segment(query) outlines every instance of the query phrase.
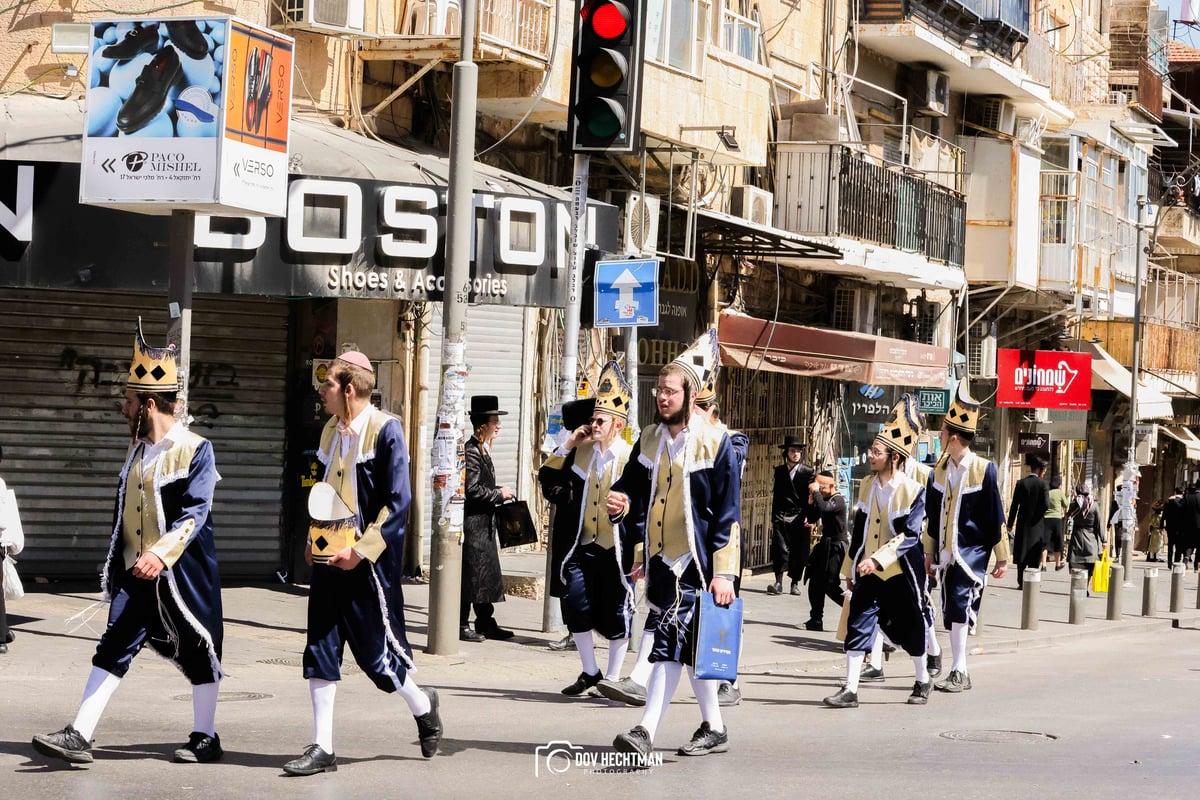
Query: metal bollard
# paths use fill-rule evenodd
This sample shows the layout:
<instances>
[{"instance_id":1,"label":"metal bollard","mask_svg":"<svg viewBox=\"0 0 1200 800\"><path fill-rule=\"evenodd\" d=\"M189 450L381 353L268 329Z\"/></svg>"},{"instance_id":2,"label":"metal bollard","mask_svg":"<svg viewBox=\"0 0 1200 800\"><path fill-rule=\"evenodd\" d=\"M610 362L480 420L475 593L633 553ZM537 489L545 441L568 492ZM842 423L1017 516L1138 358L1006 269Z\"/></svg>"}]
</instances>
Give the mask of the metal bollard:
<instances>
[{"instance_id":1,"label":"metal bollard","mask_svg":"<svg viewBox=\"0 0 1200 800\"><path fill-rule=\"evenodd\" d=\"M1021 630L1038 630L1038 601L1040 592L1041 576L1041 570L1037 568L1023 568L1021 623Z\"/></svg>"},{"instance_id":2,"label":"metal bollard","mask_svg":"<svg viewBox=\"0 0 1200 800\"><path fill-rule=\"evenodd\" d=\"M1124 568L1118 563L1113 563L1111 568L1109 588L1107 595L1107 613L1106 618L1111 621L1120 620L1122 616L1122 588L1124 577Z\"/></svg>"},{"instance_id":3,"label":"metal bollard","mask_svg":"<svg viewBox=\"0 0 1200 800\"><path fill-rule=\"evenodd\" d=\"M1173 614L1183 611L1184 595L1184 580L1186 572L1186 568L1181 564L1176 564L1171 571L1170 610Z\"/></svg>"},{"instance_id":4,"label":"metal bollard","mask_svg":"<svg viewBox=\"0 0 1200 800\"><path fill-rule=\"evenodd\" d=\"M1086 571L1077 569L1071 571L1071 586L1069 602L1069 623L1075 625L1081 625L1085 623L1085 612L1088 578Z\"/></svg>"},{"instance_id":5,"label":"metal bollard","mask_svg":"<svg viewBox=\"0 0 1200 800\"><path fill-rule=\"evenodd\" d=\"M1143 591L1141 617L1156 617L1156 592L1158 568L1152 568L1146 570L1143 574Z\"/></svg>"},{"instance_id":6,"label":"metal bollard","mask_svg":"<svg viewBox=\"0 0 1200 800\"><path fill-rule=\"evenodd\" d=\"M1132 586L1133 569L1132 562L1133 552L1131 536L1121 536L1122 550L1120 560L1125 576L1129 583L1122 585Z\"/></svg>"}]
</instances>

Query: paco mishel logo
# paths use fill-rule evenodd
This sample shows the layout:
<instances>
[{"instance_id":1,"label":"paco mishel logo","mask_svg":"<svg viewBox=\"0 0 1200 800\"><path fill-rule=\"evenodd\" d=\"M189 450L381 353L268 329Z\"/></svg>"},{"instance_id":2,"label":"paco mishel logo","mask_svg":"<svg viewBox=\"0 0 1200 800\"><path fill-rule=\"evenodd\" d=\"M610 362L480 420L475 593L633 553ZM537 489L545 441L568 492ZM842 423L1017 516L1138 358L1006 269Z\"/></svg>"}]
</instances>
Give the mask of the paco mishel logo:
<instances>
[{"instance_id":1,"label":"paco mishel logo","mask_svg":"<svg viewBox=\"0 0 1200 800\"><path fill-rule=\"evenodd\" d=\"M859 387L858 392L865 398L872 400L877 400L883 396L886 390L880 386L868 384L864 384Z\"/></svg>"},{"instance_id":2,"label":"paco mishel logo","mask_svg":"<svg viewBox=\"0 0 1200 800\"><path fill-rule=\"evenodd\" d=\"M1078 371L1070 367L1064 359L1055 368L1045 368L1018 366L1014 369L1013 378L1014 386L1023 387L1027 390L1040 391L1052 391L1057 394L1064 394L1069 391L1078 375Z\"/></svg>"},{"instance_id":3,"label":"paco mishel logo","mask_svg":"<svg viewBox=\"0 0 1200 800\"><path fill-rule=\"evenodd\" d=\"M143 151L135 151L126 154L123 158L126 169L130 172L140 172L145 165L148 159L148 154Z\"/></svg>"}]
</instances>

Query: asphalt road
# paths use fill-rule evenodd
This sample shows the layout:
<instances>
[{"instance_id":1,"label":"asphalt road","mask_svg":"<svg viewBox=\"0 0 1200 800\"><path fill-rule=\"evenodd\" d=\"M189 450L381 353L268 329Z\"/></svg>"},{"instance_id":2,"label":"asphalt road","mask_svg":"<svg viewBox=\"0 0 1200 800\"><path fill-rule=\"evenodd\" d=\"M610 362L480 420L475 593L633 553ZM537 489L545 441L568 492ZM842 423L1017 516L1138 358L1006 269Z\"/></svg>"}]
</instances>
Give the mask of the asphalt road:
<instances>
[{"instance_id":1,"label":"asphalt road","mask_svg":"<svg viewBox=\"0 0 1200 800\"><path fill-rule=\"evenodd\" d=\"M89 637L69 638L64 646L82 657L47 661L34 675L5 670L0 715L0 798L288 798L427 797L467 798L592 797L885 798L1132 798L1143 792L1157 800L1194 797L1200 772L1200 629L1184 626L1070 640L1050 647L992 650L971 659L974 690L957 696L935 694L927 708L904 705L913 678L907 658L887 663L888 682L862 686L859 710L826 710L819 701L837 688L839 656L788 669L755 672L743 677L744 703L725 712L732 744L729 753L689 759L673 755L699 723L698 711L684 682L656 740L664 764L646 772L595 773L559 757L551 775L534 751L554 741L600 755L615 734L636 724L641 712L599 699L567 699L557 692L577 668L571 654L491 662L487 671L454 669L462 661L426 657L419 677L440 688L447 731L442 753L430 761L420 759L413 722L397 697L379 694L360 674L347 674L339 690L336 747L341 767L336 773L304 778L284 778L278 767L310 742L308 695L294 665L261 663L250 653L223 684L218 724L228 754L223 763L202 766L170 764L170 753L185 737L191 719L185 684L171 667L145 653L112 702L97 734L96 762L88 768L61 767L33 753L28 738L70 722L87 669ZM265 652L294 632L272 625L254 633ZM29 648L32 634L17 641Z\"/></svg>"}]
</instances>

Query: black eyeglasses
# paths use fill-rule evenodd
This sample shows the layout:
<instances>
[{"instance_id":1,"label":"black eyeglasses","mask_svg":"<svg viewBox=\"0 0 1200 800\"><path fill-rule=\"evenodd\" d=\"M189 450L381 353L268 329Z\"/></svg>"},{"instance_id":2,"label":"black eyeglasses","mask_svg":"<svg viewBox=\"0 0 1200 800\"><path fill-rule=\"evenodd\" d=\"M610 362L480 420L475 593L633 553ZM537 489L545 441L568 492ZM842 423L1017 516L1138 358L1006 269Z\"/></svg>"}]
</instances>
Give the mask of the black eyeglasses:
<instances>
[{"instance_id":1,"label":"black eyeglasses","mask_svg":"<svg viewBox=\"0 0 1200 800\"><path fill-rule=\"evenodd\" d=\"M607 420L602 418L594 418L589 421L589 424L595 427L600 427L606 424Z\"/></svg>"}]
</instances>

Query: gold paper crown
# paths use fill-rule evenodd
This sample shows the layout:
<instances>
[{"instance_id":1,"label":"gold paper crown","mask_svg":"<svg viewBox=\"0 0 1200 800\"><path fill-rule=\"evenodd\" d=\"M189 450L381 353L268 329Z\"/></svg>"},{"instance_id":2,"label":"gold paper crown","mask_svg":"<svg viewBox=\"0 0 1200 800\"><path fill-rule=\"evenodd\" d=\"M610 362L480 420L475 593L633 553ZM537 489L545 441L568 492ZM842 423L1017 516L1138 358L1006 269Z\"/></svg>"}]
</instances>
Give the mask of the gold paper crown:
<instances>
[{"instance_id":1,"label":"gold paper crown","mask_svg":"<svg viewBox=\"0 0 1200 800\"><path fill-rule=\"evenodd\" d=\"M624 420L628 420L630 402L632 391L616 361L609 361L602 369L597 386L597 394L595 402L594 412L604 412Z\"/></svg>"},{"instance_id":2,"label":"gold paper crown","mask_svg":"<svg viewBox=\"0 0 1200 800\"><path fill-rule=\"evenodd\" d=\"M972 433L976 431L979 419L981 404L970 396L968 380L964 377L958 385L956 393L944 418L945 425L954 431Z\"/></svg>"},{"instance_id":3,"label":"gold paper crown","mask_svg":"<svg viewBox=\"0 0 1200 800\"><path fill-rule=\"evenodd\" d=\"M715 388L716 375L719 369L719 353L716 327L706 331L686 350L671 362L682 367L693 377L698 388L697 400L701 398L707 386ZM711 390L707 398L713 396Z\"/></svg>"},{"instance_id":4,"label":"gold paper crown","mask_svg":"<svg viewBox=\"0 0 1200 800\"><path fill-rule=\"evenodd\" d=\"M136 328L134 352L126 387L140 393L167 392L177 392L179 387L176 358L176 346L171 344L163 348L149 347L144 338L140 316Z\"/></svg>"},{"instance_id":5,"label":"gold paper crown","mask_svg":"<svg viewBox=\"0 0 1200 800\"><path fill-rule=\"evenodd\" d=\"M907 458L912 456L922 429L922 422L915 397L910 394L904 394L892 410L891 416L875 439L894 451Z\"/></svg>"}]
</instances>

